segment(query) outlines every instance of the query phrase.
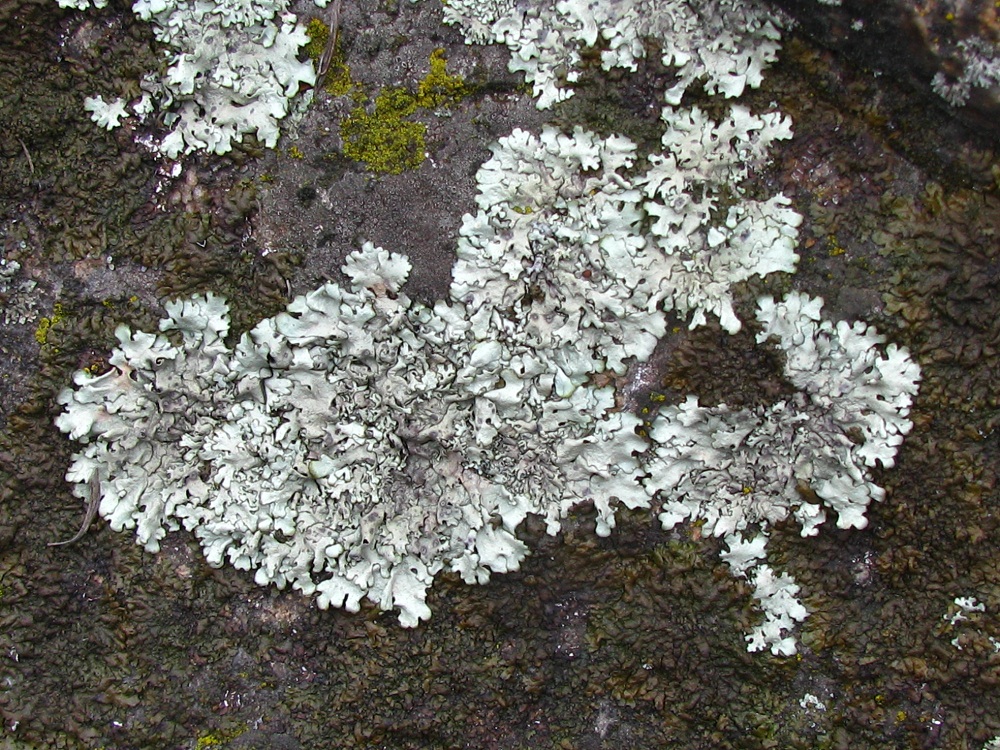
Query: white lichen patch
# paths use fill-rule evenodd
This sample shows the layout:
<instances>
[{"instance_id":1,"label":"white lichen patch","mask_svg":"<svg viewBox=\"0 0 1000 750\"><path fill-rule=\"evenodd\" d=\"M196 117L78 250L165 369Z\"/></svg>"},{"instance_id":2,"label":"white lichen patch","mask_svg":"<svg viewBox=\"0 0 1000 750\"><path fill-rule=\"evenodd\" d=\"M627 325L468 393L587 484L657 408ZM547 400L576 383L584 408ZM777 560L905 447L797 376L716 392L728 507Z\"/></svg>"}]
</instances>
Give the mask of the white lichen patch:
<instances>
[{"instance_id":1,"label":"white lichen patch","mask_svg":"<svg viewBox=\"0 0 1000 750\"><path fill-rule=\"evenodd\" d=\"M603 138L579 128L569 135L550 127L537 136L518 129L500 141L478 174L477 214L464 217L450 294L470 309L477 338L511 341L554 359L564 378L562 388L572 390L592 373L609 370L622 375L628 361L645 361L664 332L668 310L690 318L692 327L704 324L713 313L729 333L740 329L730 290L734 284L778 271L793 272L798 258L794 248L801 217L781 194L762 202L746 198L740 186L750 171L765 166L772 142L791 137L790 121L774 112L757 117L738 105L722 123L710 120L699 110L664 109L663 152L648 155L649 170L635 171L636 145L619 135Z\"/></svg>"},{"instance_id":2,"label":"white lichen patch","mask_svg":"<svg viewBox=\"0 0 1000 750\"><path fill-rule=\"evenodd\" d=\"M541 110L573 95L572 86L579 78L584 52L597 51L602 69L623 68L635 71L650 49L658 49L662 64L675 70L678 79L664 94L667 104L678 105L688 87L699 79L708 93L736 97L746 88L761 84L763 69L777 58L780 35L772 13L754 4L735 0L707 0L698 4L676 0L561 0L551 3L520 3L509 0L450 0L445 6L445 21L461 26L469 43L502 43L511 51L510 71L524 73Z\"/></svg>"},{"instance_id":3,"label":"white lichen patch","mask_svg":"<svg viewBox=\"0 0 1000 750\"><path fill-rule=\"evenodd\" d=\"M734 312L730 288L738 282L779 271L794 272L798 258L795 249L801 216L790 207L790 201L781 193L763 202L747 198L741 186L751 170L761 169L768 161L771 144L792 137L790 119L774 111L757 117L743 106L732 106L727 119L715 123L696 107L690 110L664 108L662 118L665 124L661 153L649 155L650 169L634 181L645 197L641 205L649 218L647 242L650 254L659 249L658 268L668 283L661 285L664 306L691 317L691 327L705 324L707 312L717 316L723 328L733 334L742 327ZM729 204L723 214L722 202Z\"/></svg>"},{"instance_id":4,"label":"white lichen patch","mask_svg":"<svg viewBox=\"0 0 1000 750\"><path fill-rule=\"evenodd\" d=\"M759 578L766 539L760 532L779 522L793 520L803 536L813 536L832 510L839 528L865 528L867 505L884 497L884 490L871 479L869 466L891 466L900 443L912 425L907 416L919 379L919 369L906 350L890 344L880 351L884 339L864 324L832 323L821 318L822 300L792 293L779 303L768 297L760 299L757 317L763 328L757 340L774 339L787 358L783 375L800 391L791 399L752 409L732 410L724 405L701 407L695 397L660 411L649 432L654 444L648 462L647 492L660 498L660 521L667 530L685 521L701 522L703 533L724 538L730 549L722 554L736 575L749 577L754 583L767 621L747 639L752 651L769 646L774 653L789 653L788 629L805 611L789 604L798 589L790 579L768 577L766 586Z\"/></svg>"},{"instance_id":5,"label":"white lichen patch","mask_svg":"<svg viewBox=\"0 0 1000 750\"><path fill-rule=\"evenodd\" d=\"M807 617L808 613L797 597L800 588L788 574L776 575L770 565L762 564L754 569L750 577L754 587L754 595L764 615L764 622L754 627L746 637L748 651L754 652L769 648L774 655L789 656L795 654L797 649L795 639L791 634L796 625Z\"/></svg>"},{"instance_id":6,"label":"white lichen patch","mask_svg":"<svg viewBox=\"0 0 1000 750\"><path fill-rule=\"evenodd\" d=\"M657 255L645 254L639 191L631 187L625 172L635 159L635 144L617 135L604 139L578 128L571 136L547 127L539 137L518 129L501 140L477 175L479 212L464 217L450 294L469 308L477 338L512 341L554 361L560 372L559 391L566 396L592 373L609 369L623 374L627 357L646 360L665 329L665 317L659 306Z\"/></svg>"},{"instance_id":7,"label":"white lichen patch","mask_svg":"<svg viewBox=\"0 0 1000 750\"><path fill-rule=\"evenodd\" d=\"M84 109L91 113L91 118L99 127L110 130L121 126L121 120L129 116L128 112L125 107L126 102L121 97L106 103L100 95L92 97L87 97L84 101Z\"/></svg>"},{"instance_id":8,"label":"white lichen patch","mask_svg":"<svg viewBox=\"0 0 1000 750\"><path fill-rule=\"evenodd\" d=\"M912 426L908 416L920 379L920 368L910 357L909 352L893 343L881 347L886 338L862 321L833 323L821 318L822 300L793 292L780 303L767 296L759 301L757 318L763 329L758 335L758 342L773 338L786 355L785 375L793 385L809 396L811 405L822 410L845 431L857 430L863 439L852 450L852 461L870 467L892 467L899 447ZM853 524L839 523L842 528Z\"/></svg>"},{"instance_id":9,"label":"white lichen patch","mask_svg":"<svg viewBox=\"0 0 1000 750\"><path fill-rule=\"evenodd\" d=\"M143 95L130 103L119 97L107 103L99 96L86 98L84 107L99 126L111 130L131 115L140 119L159 109L170 132L150 146L171 159L198 149L224 155L248 133L270 148L278 141L280 122L289 114L291 101L299 92L300 84L313 85L316 75L311 63L297 60L300 48L309 41L304 28L287 9L287 0L230 0L191 3L180 0L136 0L132 10L140 18L151 23L156 40L165 46L165 70L145 75L140 84ZM63 7L88 8L88 0L58 0Z\"/></svg>"},{"instance_id":10,"label":"white lichen patch","mask_svg":"<svg viewBox=\"0 0 1000 750\"><path fill-rule=\"evenodd\" d=\"M257 582L319 594L318 604L357 610L365 596L384 609L396 607L406 627L428 617L426 590L440 569L455 569L468 583L485 583L493 572L516 570L528 549L514 534L528 512L544 517L552 534L571 507L590 499L598 509L600 534L613 526L612 498L633 506L648 502L638 480L636 417L614 412L611 388L580 388L565 399L555 392L556 377L542 362L474 341L464 310L441 303L432 309L410 301L399 289L410 270L406 258L369 245L349 257L343 271L354 282L347 291L331 283L292 302L286 312L260 322L231 349L223 342L228 330L228 306L212 295L169 304L158 335L120 329L110 371L97 377L81 371L59 400L67 407L56 424L84 446L67 473L82 498L93 480L100 484L100 512L116 530L135 529L138 541L154 552L167 531L185 527L199 539L209 563L254 571Z\"/></svg>"}]
</instances>

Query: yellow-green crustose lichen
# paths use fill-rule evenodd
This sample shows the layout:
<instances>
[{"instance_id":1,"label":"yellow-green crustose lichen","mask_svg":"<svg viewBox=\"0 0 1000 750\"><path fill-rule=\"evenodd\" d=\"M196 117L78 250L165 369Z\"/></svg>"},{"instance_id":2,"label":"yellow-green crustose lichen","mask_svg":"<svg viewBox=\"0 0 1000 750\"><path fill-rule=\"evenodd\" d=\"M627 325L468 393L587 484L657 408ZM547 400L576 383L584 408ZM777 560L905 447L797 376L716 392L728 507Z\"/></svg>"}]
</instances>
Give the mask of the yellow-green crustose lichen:
<instances>
[{"instance_id":1,"label":"yellow-green crustose lichen","mask_svg":"<svg viewBox=\"0 0 1000 750\"><path fill-rule=\"evenodd\" d=\"M424 123L408 119L417 109L415 96L400 88L387 88L382 91L375 100L373 112L369 112L363 107L358 107L342 122L343 154L352 160L362 162L373 172L395 174L419 167L425 158L425 139L426 127Z\"/></svg>"},{"instance_id":2,"label":"yellow-green crustose lichen","mask_svg":"<svg viewBox=\"0 0 1000 750\"><path fill-rule=\"evenodd\" d=\"M313 18L308 23L306 27L306 32L309 38L309 42L305 46L305 51L309 58L315 63L319 61L324 51L329 38L330 30L329 26L321 20L317 18Z\"/></svg>"},{"instance_id":3,"label":"yellow-green crustose lichen","mask_svg":"<svg viewBox=\"0 0 1000 750\"><path fill-rule=\"evenodd\" d=\"M447 72L446 67L447 62L443 49L437 48L430 55L430 71L419 83L416 99L416 103L419 108L430 109L454 105L473 92L475 88L469 84L460 76L452 75Z\"/></svg>"},{"instance_id":4,"label":"yellow-green crustose lichen","mask_svg":"<svg viewBox=\"0 0 1000 750\"><path fill-rule=\"evenodd\" d=\"M37 342L40 346L45 346L48 342L48 335L51 328L65 317L65 312L61 303L55 303L51 317L45 317L40 320L34 335Z\"/></svg>"},{"instance_id":5,"label":"yellow-green crustose lichen","mask_svg":"<svg viewBox=\"0 0 1000 750\"><path fill-rule=\"evenodd\" d=\"M358 101L364 101L366 97L360 87L351 77L351 70L344 60L343 52L338 41L322 81L322 89L331 96L345 96L350 95ZM310 40L305 47L306 53L313 62L318 65L329 41L330 29L328 25L318 18L314 18L307 23L306 32Z\"/></svg>"},{"instance_id":6,"label":"yellow-green crustose lichen","mask_svg":"<svg viewBox=\"0 0 1000 750\"><path fill-rule=\"evenodd\" d=\"M362 162L372 171L378 173L397 174L419 167L426 157L426 124L409 118L419 110L432 110L455 104L473 90L461 77L448 74L443 49L436 49L430 56L430 72L419 82L416 95L402 88L386 88L379 93L371 110L362 106L355 108L340 126L344 155L352 160Z\"/></svg>"}]
</instances>

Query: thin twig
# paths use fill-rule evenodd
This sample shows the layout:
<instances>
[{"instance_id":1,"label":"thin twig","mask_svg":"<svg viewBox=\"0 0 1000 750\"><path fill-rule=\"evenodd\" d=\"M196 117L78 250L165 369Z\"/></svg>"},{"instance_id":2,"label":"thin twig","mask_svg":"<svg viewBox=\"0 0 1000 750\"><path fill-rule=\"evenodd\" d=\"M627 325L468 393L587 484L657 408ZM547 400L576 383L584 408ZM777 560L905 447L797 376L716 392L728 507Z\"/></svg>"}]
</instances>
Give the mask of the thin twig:
<instances>
[{"instance_id":1,"label":"thin twig","mask_svg":"<svg viewBox=\"0 0 1000 750\"><path fill-rule=\"evenodd\" d=\"M34 175L35 170L33 164L30 154L25 144L22 139L18 137L17 139L19 142L25 155L28 162L31 175Z\"/></svg>"},{"instance_id":2,"label":"thin twig","mask_svg":"<svg viewBox=\"0 0 1000 750\"><path fill-rule=\"evenodd\" d=\"M100 487L98 479L95 476L90 479L90 497L84 521L78 532L69 540L48 543L48 547L69 545L75 543L84 536L94 519L98 510L100 498Z\"/></svg>"},{"instance_id":3,"label":"thin twig","mask_svg":"<svg viewBox=\"0 0 1000 750\"><path fill-rule=\"evenodd\" d=\"M330 13L329 36L325 47L318 64L316 84L317 89L321 87L323 79L328 71L337 47L337 41L339 33L341 6L343 0L334 0Z\"/></svg>"}]
</instances>

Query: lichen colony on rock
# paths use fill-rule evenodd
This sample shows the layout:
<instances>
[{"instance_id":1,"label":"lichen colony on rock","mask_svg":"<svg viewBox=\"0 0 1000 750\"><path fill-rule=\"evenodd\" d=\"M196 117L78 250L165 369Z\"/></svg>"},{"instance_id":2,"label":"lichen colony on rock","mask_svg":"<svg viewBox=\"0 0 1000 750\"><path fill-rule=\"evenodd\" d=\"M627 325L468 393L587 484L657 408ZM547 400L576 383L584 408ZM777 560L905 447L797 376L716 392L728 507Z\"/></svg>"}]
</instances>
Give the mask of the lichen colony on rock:
<instances>
[{"instance_id":1,"label":"lichen colony on rock","mask_svg":"<svg viewBox=\"0 0 1000 750\"><path fill-rule=\"evenodd\" d=\"M431 307L411 300L402 288L411 267L406 257L368 244L345 260L346 289L331 283L300 297L229 346L227 305L212 294L169 304L159 335L120 329L110 371L98 377L82 371L60 396L59 428L83 444L67 475L81 499L99 482L102 514L116 530L135 528L139 542L154 551L167 531L183 527L196 534L210 563L255 571L256 580L318 594L318 604L356 610L365 596L383 609L396 607L408 627L429 616L425 592L440 570L456 571L467 583L485 583L493 573L515 570L529 550L516 534L527 514L540 515L553 535L570 509L587 502L596 509L598 535L610 535L618 506L653 509L666 529L690 519L727 543L722 559L752 583L765 620L747 636L749 649L794 653L793 626L806 616L794 580L765 563L770 525L790 518L812 536L832 510L840 528L862 528L867 506L884 493L870 478L870 467L890 467L910 424L907 415L920 373L905 351L890 345L865 325L822 320L820 300L799 294L758 301L759 342L771 340L785 353L785 377L797 393L769 406L736 410L687 400L659 411L647 440L636 433L641 419L619 409L611 383L650 357L671 312L698 327L712 314L730 334L740 330L731 288L752 277L795 270L799 217L783 195L751 199L743 185L749 173L766 166L772 145L791 136L790 122L777 111L756 115L737 103L716 121L699 108L677 107L685 87L699 77L708 92L733 97L760 82L760 72L778 50L776 26L756 7L733 2L563 2L542 6L493 0L452 0L445 11L473 41L504 41L545 106L572 93L554 73L577 65L580 51L601 41L602 65L634 68L653 39L680 79L664 96L662 139L654 153L643 153L626 137L547 127L537 134L516 130L499 141L478 173L477 211L463 217L449 298Z\"/></svg>"},{"instance_id":2,"label":"lichen colony on rock","mask_svg":"<svg viewBox=\"0 0 1000 750\"><path fill-rule=\"evenodd\" d=\"M907 416L919 382L919 370L906 351L890 344L882 355L877 346L885 340L864 323L833 323L821 319L822 300L795 293L778 302L767 296L759 301L757 317L763 328L757 340L775 340L786 356L785 378L799 390L792 399L754 409L730 410L724 405L702 408L693 396L683 404L661 410L653 425L647 491L663 499L659 519L667 530L686 520L702 522L704 532L724 539L731 550L723 555L737 575L750 576L760 591L760 576L771 576L770 567L756 564L765 554L767 527L791 517L800 527L802 536L815 536L829 509L836 514L839 529L866 527L865 511L872 500L881 500L885 492L873 482L867 468L893 465L895 453L912 426ZM793 580L779 577L786 595L761 601L767 620L747 637L751 651L769 647L775 654L794 654L794 641L787 631L806 615L800 604L776 611L777 601L794 601Z\"/></svg>"},{"instance_id":3,"label":"lichen colony on rock","mask_svg":"<svg viewBox=\"0 0 1000 750\"><path fill-rule=\"evenodd\" d=\"M516 568L528 549L513 534L528 512L544 516L553 534L567 509L588 497L603 505L620 489L626 500L639 499L636 417L611 412L612 389L580 389L568 399L556 396L550 364L541 357L474 342L463 309L443 303L429 309L398 291L410 268L405 258L368 245L348 258L344 271L354 281L347 291L331 283L290 303L287 312L261 322L229 350L222 341L229 327L225 302L211 295L170 304L159 335L117 329L120 344L109 361L114 368L99 376L78 372L75 390L66 389L59 399L68 407L56 424L85 446L67 474L80 494L94 478L101 484L101 513L116 530L135 529L139 543L154 552L167 531L183 526L196 534L210 563L255 571L256 582L319 593L319 603L356 610L365 595L383 608L399 607L401 623L411 626L430 615L423 596L434 575L447 566L472 584Z\"/></svg>"},{"instance_id":4,"label":"lichen colony on rock","mask_svg":"<svg viewBox=\"0 0 1000 750\"><path fill-rule=\"evenodd\" d=\"M678 79L663 95L669 105L678 105L689 85L700 79L709 94L721 93L728 98L739 96L746 86L759 86L764 68L778 57L780 33L771 13L759 5L738 0L706 0L696 3L673 0L561 0L549 3L524 3L513 0L450 0L445 5L445 21L460 25L469 43L503 43L511 50L510 70L524 72L526 81L532 84L538 107L544 109L573 95L572 84L578 80L583 50L599 48L601 67L636 70L651 45L659 48L662 65L676 69Z\"/></svg>"}]
</instances>

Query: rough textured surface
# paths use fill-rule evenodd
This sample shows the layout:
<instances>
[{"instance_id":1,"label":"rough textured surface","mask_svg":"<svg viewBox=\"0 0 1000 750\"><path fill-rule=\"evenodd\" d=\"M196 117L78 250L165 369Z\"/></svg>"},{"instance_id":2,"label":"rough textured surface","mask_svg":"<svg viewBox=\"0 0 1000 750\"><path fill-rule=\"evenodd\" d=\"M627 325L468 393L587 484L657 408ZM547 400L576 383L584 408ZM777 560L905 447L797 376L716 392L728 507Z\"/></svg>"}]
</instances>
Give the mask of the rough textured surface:
<instances>
[{"instance_id":1,"label":"rough textured surface","mask_svg":"<svg viewBox=\"0 0 1000 750\"><path fill-rule=\"evenodd\" d=\"M291 302L286 312L255 325L231 351L222 340L229 331L229 306L212 293L169 304L159 329L180 332L181 343L119 326L110 371L95 377L91 365L75 375L76 389L60 393L59 429L85 445L66 475L89 508L84 528L97 510L116 530L135 529L138 541L154 553L166 531L183 527L198 534L210 564L254 570L256 581L321 593L317 603L356 611L364 595L384 609L396 607L406 627L429 617L425 589L446 565L471 584L518 567L527 550L514 536L528 512L543 517L551 534L569 509L589 501L598 509L597 534L607 536L615 524L614 505L649 507L648 494L671 504L668 461L645 462L635 414L609 413L616 398L610 380L646 363L665 328L665 313L675 309L699 327L712 312L730 333L739 330L730 289L747 278L794 270L796 228L802 220L780 193L764 201L747 200L742 184L750 172L765 167L772 143L791 137L788 120L774 111L758 117L739 105L717 122L700 109L666 106L659 151L643 155L625 136L598 137L578 126L569 135L547 126L538 137L516 128L477 172L478 214L463 218L449 302L414 306L401 289L412 267L407 258L368 244L346 257L347 288L330 283ZM378 173L393 174L422 165L424 155L394 163L368 149L397 149L401 142L387 134L418 109L454 104L473 87L447 72L443 49L437 48L415 97L399 87L379 93L370 112L358 107L341 124L342 153ZM705 75L707 93L738 96L746 85L759 86L761 66L773 60L774 46L748 53L740 40L758 31L772 41L777 34L762 9L708 4L699 12L714 22L697 33L718 35L713 53L678 48L664 54L663 61L700 59L664 97L676 105L686 84ZM696 30L687 5L622 9L620 32L641 40L684 39ZM787 372L839 370L838 390L862 389L866 358L853 371L824 332L817 336L778 315L767 321L784 339L803 336L819 355ZM212 13L199 6L193 34L214 38L219 17L233 24L232 60L241 54L244 27L276 11L221 5ZM114 130L126 111L90 97L84 104L98 125ZM876 431L875 415L862 448L890 462L899 442ZM154 12L157 39L178 43L170 31L187 8ZM794 462L804 480L840 488L839 475L809 469L809 454ZM837 499L819 487L828 502L861 526L866 503ZM884 397L891 402L906 379L889 366L869 377L885 377ZM226 128L228 119L206 104L198 128ZM259 93L240 108L266 107L271 88L266 83L248 88ZM766 584L758 587L767 617L782 617ZM192 73L200 63L184 54L164 75L177 84L177 64ZM572 41L548 36L538 44L558 56ZM374 134L360 152L358 122ZM794 652L793 640L783 635L774 652ZM593 12L577 8L572 15L586 27ZM424 123L409 123L422 150ZM777 640L769 635L751 641L751 649ZM638 157L651 163L646 172L632 169ZM198 72L217 85L215 69ZM765 510L751 521L781 516ZM730 504L723 494L704 502Z\"/></svg>"},{"instance_id":2,"label":"rough textured surface","mask_svg":"<svg viewBox=\"0 0 1000 750\"><path fill-rule=\"evenodd\" d=\"M954 116L994 140L1000 133L997 117L1000 113L1000 18L993 0L889 0L873 3L851 0L821 5L813 0L777 0L776 4L785 9L818 44L843 54L857 64L876 72L891 75L924 94L934 90L939 99L926 98L931 106L952 106Z\"/></svg>"},{"instance_id":3,"label":"rough textured surface","mask_svg":"<svg viewBox=\"0 0 1000 750\"><path fill-rule=\"evenodd\" d=\"M378 179L337 158L337 123L355 104L332 95L316 104L321 126L254 162L252 146L223 160L192 159L179 174L164 173L125 138L97 131L77 105L112 75L138 81L150 40L122 6L91 19L59 11L47 2L4 5L0 209L6 257L22 265L15 278L35 280L37 319L2 327L5 416L0 487L0 664L5 742L28 747L321 746L334 734L344 747L791 747L980 747L999 733L993 640L1000 635L997 467L995 228L1000 211L990 170L996 156L957 125L947 107L850 66L792 35L761 89L740 101L760 113L774 100L795 120L795 138L781 146L775 168L750 177L766 196L782 190L804 217L795 288L824 298L831 319L865 319L917 354L925 376L910 435L894 470L878 477L888 496L869 510L869 528L800 538L795 528L775 527L767 543L775 568L793 574L811 614L800 627L800 657L747 656L741 635L761 620L748 582L734 579L719 558L722 544L691 525L666 534L642 514L620 513L614 535L598 540L588 511L567 520L558 540L530 522L524 536L534 553L518 571L473 588L444 577L428 597L436 617L412 632L372 608L356 615L317 611L298 594L257 588L245 572L208 568L191 536L169 533L155 556L98 523L77 545L51 549L45 543L73 536L83 511L61 478L71 451L52 426L55 396L75 369L107 360L118 323L152 331L163 294L224 293L233 301L233 330L239 334L281 309L290 297L338 276L345 256L367 239L394 248L405 241L415 266L412 297L435 299L447 292L449 266L438 231L455 232L475 203L474 172L498 137L540 122L495 48L466 47L431 4L345 5L344 50L356 78L371 70L366 86L416 85L427 72L422 66L438 46L467 77L480 59L483 93L440 115L427 113L430 157L417 171ZM672 319L648 369L628 373L624 399L649 414L692 393L711 406L737 391L744 407L763 407L789 396L781 355L746 332L731 337L711 321L694 331ZM670 78L651 63L633 77L585 69L578 93L552 113L576 121L599 134L624 133L638 143L656 140L660 104L643 91ZM735 311L750 328L757 294L784 295L793 282L781 277L737 288ZM954 602L969 596L985 608L967 612ZM333 188L331 208L308 198Z\"/></svg>"}]
</instances>

